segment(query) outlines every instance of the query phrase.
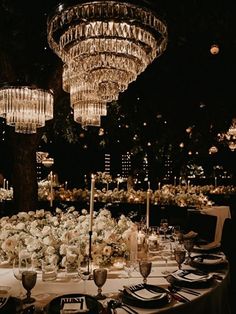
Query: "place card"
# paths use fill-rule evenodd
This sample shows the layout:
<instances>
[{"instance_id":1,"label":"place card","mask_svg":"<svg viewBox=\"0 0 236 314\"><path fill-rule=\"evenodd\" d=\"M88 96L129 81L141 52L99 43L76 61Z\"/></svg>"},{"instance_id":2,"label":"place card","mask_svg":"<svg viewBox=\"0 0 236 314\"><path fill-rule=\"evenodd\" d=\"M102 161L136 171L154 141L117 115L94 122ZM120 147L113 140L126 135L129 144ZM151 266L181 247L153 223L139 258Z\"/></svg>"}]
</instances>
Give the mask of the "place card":
<instances>
[{"instance_id":1,"label":"place card","mask_svg":"<svg viewBox=\"0 0 236 314\"><path fill-rule=\"evenodd\" d=\"M82 297L67 297L61 298L61 304L62 310L61 308L60 314L79 313L84 313L88 312L88 310L85 297L84 296Z\"/></svg>"}]
</instances>

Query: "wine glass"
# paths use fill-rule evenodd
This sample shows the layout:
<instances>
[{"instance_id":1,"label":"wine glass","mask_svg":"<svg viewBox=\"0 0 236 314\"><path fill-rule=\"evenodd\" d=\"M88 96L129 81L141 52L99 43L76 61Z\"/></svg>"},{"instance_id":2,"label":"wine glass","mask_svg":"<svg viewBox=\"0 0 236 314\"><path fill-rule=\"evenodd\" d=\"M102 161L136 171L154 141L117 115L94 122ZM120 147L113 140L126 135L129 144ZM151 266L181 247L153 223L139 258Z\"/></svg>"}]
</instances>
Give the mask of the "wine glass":
<instances>
[{"instance_id":1,"label":"wine glass","mask_svg":"<svg viewBox=\"0 0 236 314\"><path fill-rule=\"evenodd\" d=\"M184 249L180 248L176 248L174 251L174 253L175 259L178 265L178 269L181 270L181 266L185 259L186 255L186 251Z\"/></svg>"},{"instance_id":2,"label":"wine glass","mask_svg":"<svg viewBox=\"0 0 236 314\"><path fill-rule=\"evenodd\" d=\"M22 282L23 286L27 292L26 298L23 301L24 303L29 304L34 302L35 300L35 299L31 297L31 291L34 287L36 283L37 277L37 272L32 270L28 270L30 271L23 271L22 274Z\"/></svg>"},{"instance_id":3,"label":"wine glass","mask_svg":"<svg viewBox=\"0 0 236 314\"><path fill-rule=\"evenodd\" d=\"M13 261L13 269L12 267L14 276L16 278L19 283L19 292L18 297L21 298L23 293L22 288L22 283L21 285L22 277L22 271L19 258L15 258Z\"/></svg>"},{"instance_id":4,"label":"wine glass","mask_svg":"<svg viewBox=\"0 0 236 314\"><path fill-rule=\"evenodd\" d=\"M86 293L86 282L91 276L91 267L89 257L86 256L83 261L80 261L79 264L78 272L79 276L83 281L84 285L84 293Z\"/></svg>"},{"instance_id":5,"label":"wine glass","mask_svg":"<svg viewBox=\"0 0 236 314\"><path fill-rule=\"evenodd\" d=\"M181 232L180 231L180 226L178 225L174 225L176 226L173 226L172 232L172 236L175 242L177 242L179 240Z\"/></svg>"},{"instance_id":6,"label":"wine glass","mask_svg":"<svg viewBox=\"0 0 236 314\"><path fill-rule=\"evenodd\" d=\"M125 271L127 275L125 276L128 278L130 278L132 273L135 269L135 262L136 264L135 260L131 260L130 257L127 257L125 261L124 268Z\"/></svg>"},{"instance_id":7,"label":"wine glass","mask_svg":"<svg viewBox=\"0 0 236 314\"><path fill-rule=\"evenodd\" d=\"M167 269L168 258L169 260L172 256L171 245L170 243L162 242L161 246L161 250L160 251L161 257L165 262L165 268L162 272L162 274L167 275L170 273Z\"/></svg>"},{"instance_id":8,"label":"wine glass","mask_svg":"<svg viewBox=\"0 0 236 314\"><path fill-rule=\"evenodd\" d=\"M183 244L184 244L184 248L187 250L188 254L188 256L185 262L185 264L190 264L191 262L191 252L194 246L194 239L184 239Z\"/></svg>"},{"instance_id":9,"label":"wine glass","mask_svg":"<svg viewBox=\"0 0 236 314\"><path fill-rule=\"evenodd\" d=\"M141 276L142 274L143 279L143 283L146 284L147 282L147 278L151 272L152 267L152 263L151 261L143 260L144 261L139 261L139 269Z\"/></svg>"},{"instance_id":10,"label":"wine glass","mask_svg":"<svg viewBox=\"0 0 236 314\"><path fill-rule=\"evenodd\" d=\"M168 220L164 218L162 220L161 218L160 225L160 232L161 230L164 234L164 238L166 239L166 234L168 230Z\"/></svg>"},{"instance_id":11,"label":"wine glass","mask_svg":"<svg viewBox=\"0 0 236 314\"><path fill-rule=\"evenodd\" d=\"M96 296L94 297L98 300L103 300L107 297L106 296L102 294L102 287L105 283L107 278L107 269L103 268L98 268L93 270L93 278L95 283L98 288L98 292Z\"/></svg>"}]
</instances>

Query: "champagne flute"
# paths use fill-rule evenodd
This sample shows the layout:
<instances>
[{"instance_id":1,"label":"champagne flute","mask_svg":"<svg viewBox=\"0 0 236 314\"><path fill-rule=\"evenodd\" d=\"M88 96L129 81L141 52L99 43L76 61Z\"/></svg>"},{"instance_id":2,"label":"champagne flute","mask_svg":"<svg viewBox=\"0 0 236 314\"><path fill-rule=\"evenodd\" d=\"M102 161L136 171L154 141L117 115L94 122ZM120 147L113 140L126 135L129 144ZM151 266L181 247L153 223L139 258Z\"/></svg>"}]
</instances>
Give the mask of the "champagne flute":
<instances>
[{"instance_id":1,"label":"champagne flute","mask_svg":"<svg viewBox=\"0 0 236 314\"><path fill-rule=\"evenodd\" d=\"M185 259L186 255L186 251L184 249L180 248L176 248L174 251L174 253L175 259L178 265L178 269L181 270L181 266Z\"/></svg>"},{"instance_id":2,"label":"champagne flute","mask_svg":"<svg viewBox=\"0 0 236 314\"><path fill-rule=\"evenodd\" d=\"M146 284L147 282L147 278L151 272L152 267L152 263L151 261L143 260L144 261L139 261L139 269L141 276L142 274L143 279L143 283Z\"/></svg>"},{"instance_id":3,"label":"champagne flute","mask_svg":"<svg viewBox=\"0 0 236 314\"><path fill-rule=\"evenodd\" d=\"M31 271L23 271L22 274L22 282L23 286L27 292L26 298L23 301L24 303L29 304L34 302L35 300L35 299L31 297L31 291L34 287L36 283L37 277L37 272L35 271L29 270Z\"/></svg>"},{"instance_id":4,"label":"champagne flute","mask_svg":"<svg viewBox=\"0 0 236 314\"><path fill-rule=\"evenodd\" d=\"M96 296L94 297L98 300L103 300L107 297L103 294L102 293L102 287L105 283L107 278L107 269L103 268L98 268L93 270L93 278L95 283L98 288L98 292Z\"/></svg>"}]
</instances>

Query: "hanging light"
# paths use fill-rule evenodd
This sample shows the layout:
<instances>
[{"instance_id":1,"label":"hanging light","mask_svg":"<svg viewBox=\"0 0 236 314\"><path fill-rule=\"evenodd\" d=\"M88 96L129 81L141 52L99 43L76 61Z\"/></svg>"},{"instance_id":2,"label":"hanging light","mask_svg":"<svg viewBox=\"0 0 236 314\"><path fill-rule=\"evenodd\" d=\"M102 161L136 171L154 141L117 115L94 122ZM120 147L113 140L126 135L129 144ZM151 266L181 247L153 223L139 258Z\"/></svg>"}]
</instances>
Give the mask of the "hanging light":
<instances>
[{"instance_id":1,"label":"hanging light","mask_svg":"<svg viewBox=\"0 0 236 314\"><path fill-rule=\"evenodd\" d=\"M45 121L53 118L53 96L51 92L41 89L37 89L32 87L26 86L14 87L13 85L8 87L4 87L0 89L0 116L6 119L6 124L15 127L15 132L22 133L36 133L37 128L45 126Z\"/></svg>"},{"instance_id":2,"label":"hanging light","mask_svg":"<svg viewBox=\"0 0 236 314\"><path fill-rule=\"evenodd\" d=\"M42 160L42 164L46 167L48 168L51 167L54 163L54 158L45 158Z\"/></svg>"},{"instance_id":3,"label":"hanging light","mask_svg":"<svg viewBox=\"0 0 236 314\"><path fill-rule=\"evenodd\" d=\"M215 55L219 53L219 46L216 44L212 44L210 48L210 51L212 55Z\"/></svg>"},{"instance_id":4,"label":"hanging light","mask_svg":"<svg viewBox=\"0 0 236 314\"><path fill-rule=\"evenodd\" d=\"M209 154L214 154L218 152L218 148L215 146L211 146L209 149Z\"/></svg>"},{"instance_id":5,"label":"hanging light","mask_svg":"<svg viewBox=\"0 0 236 314\"><path fill-rule=\"evenodd\" d=\"M232 119L232 123L231 125L226 133L219 133L218 136L218 140L222 142L226 142L231 151L235 151L236 149L236 118L234 118Z\"/></svg>"},{"instance_id":6,"label":"hanging light","mask_svg":"<svg viewBox=\"0 0 236 314\"><path fill-rule=\"evenodd\" d=\"M137 76L157 57L163 53L167 44L167 27L157 16L154 12L147 8L142 0L137 5L131 0L122 1L96 0L80 0L78 4L66 5L60 4L55 12L48 20L47 29L49 47L60 57L64 64L63 73L63 89L71 94L71 107L75 110L74 119L81 124L85 120L92 125L98 125L101 116L105 113L104 106L108 102L118 99L119 93L125 91L130 83L136 80ZM82 112L87 100L89 100L88 104L90 115L85 118ZM86 96L80 90L87 91Z\"/></svg>"}]
</instances>

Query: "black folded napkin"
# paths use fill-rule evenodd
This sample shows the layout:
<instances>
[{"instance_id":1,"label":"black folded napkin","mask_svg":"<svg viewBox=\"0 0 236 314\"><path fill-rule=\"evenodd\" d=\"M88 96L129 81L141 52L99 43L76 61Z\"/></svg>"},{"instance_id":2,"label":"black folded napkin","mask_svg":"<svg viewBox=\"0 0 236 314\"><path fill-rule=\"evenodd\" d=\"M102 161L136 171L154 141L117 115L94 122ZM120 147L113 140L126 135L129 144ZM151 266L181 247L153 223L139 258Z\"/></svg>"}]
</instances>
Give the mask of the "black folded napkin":
<instances>
[{"instance_id":1,"label":"black folded napkin","mask_svg":"<svg viewBox=\"0 0 236 314\"><path fill-rule=\"evenodd\" d=\"M126 287L125 285L122 295L122 301L127 304L133 306L131 305L136 306L142 308L156 308L161 307L167 304L171 301L171 298L168 292L163 288L158 286L146 284L141 284L136 286Z\"/></svg>"}]
</instances>

